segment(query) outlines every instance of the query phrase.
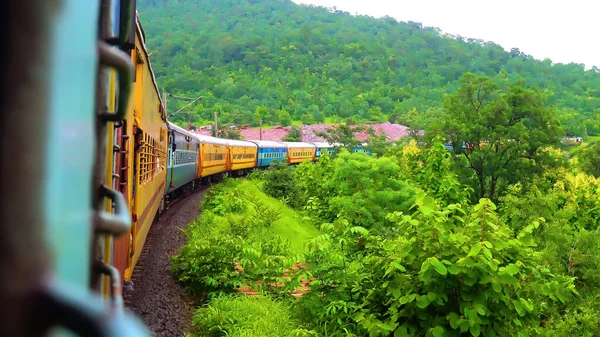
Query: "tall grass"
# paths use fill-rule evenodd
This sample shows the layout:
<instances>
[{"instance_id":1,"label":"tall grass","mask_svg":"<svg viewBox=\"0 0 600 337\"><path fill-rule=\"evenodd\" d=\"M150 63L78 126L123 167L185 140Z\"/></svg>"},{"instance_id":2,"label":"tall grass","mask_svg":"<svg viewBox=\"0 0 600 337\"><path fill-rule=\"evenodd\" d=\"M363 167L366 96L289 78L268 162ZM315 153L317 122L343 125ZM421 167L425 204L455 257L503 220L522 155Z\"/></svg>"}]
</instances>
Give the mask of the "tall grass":
<instances>
[{"instance_id":1,"label":"tall grass","mask_svg":"<svg viewBox=\"0 0 600 337\"><path fill-rule=\"evenodd\" d=\"M257 337L286 337L319 336L313 331L307 330L301 327L301 323L293 318L291 306L288 302L268 296L256 296L250 297L242 295L221 295L213 298L208 306L198 309L195 313L193 319L193 326L195 330L193 336L198 337L202 336Z\"/></svg>"},{"instance_id":2,"label":"tall grass","mask_svg":"<svg viewBox=\"0 0 600 337\"><path fill-rule=\"evenodd\" d=\"M241 190L254 201L260 201L271 208L279 210L279 219L273 222L270 228L274 234L286 239L290 240L292 253L297 254L303 253L306 248L305 242L321 234L321 232L313 225L304 219L303 216L288 206L283 202L267 195L260 189L258 180L243 180L238 182L237 188ZM252 208L246 212L253 213Z\"/></svg>"}]
</instances>

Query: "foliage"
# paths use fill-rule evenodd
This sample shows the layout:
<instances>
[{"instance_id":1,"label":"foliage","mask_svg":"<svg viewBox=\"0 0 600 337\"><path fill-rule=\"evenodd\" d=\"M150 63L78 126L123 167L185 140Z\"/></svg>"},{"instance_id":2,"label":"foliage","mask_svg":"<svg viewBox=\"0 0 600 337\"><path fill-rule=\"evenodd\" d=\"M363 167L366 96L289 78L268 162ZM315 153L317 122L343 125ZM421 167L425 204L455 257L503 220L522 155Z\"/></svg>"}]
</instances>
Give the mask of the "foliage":
<instances>
[{"instance_id":1,"label":"foliage","mask_svg":"<svg viewBox=\"0 0 600 337\"><path fill-rule=\"evenodd\" d=\"M579 153L578 160L580 164L581 169L585 172L596 177L600 177L600 142L595 142L590 145L582 149Z\"/></svg>"},{"instance_id":2,"label":"foliage","mask_svg":"<svg viewBox=\"0 0 600 337\"><path fill-rule=\"evenodd\" d=\"M387 153L390 148L390 143L388 142L385 134L377 136L374 131L371 127L369 130L368 128L369 136L366 141L365 150L371 153L372 155L383 156Z\"/></svg>"},{"instance_id":3,"label":"foliage","mask_svg":"<svg viewBox=\"0 0 600 337\"><path fill-rule=\"evenodd\" d=\"M293 126L288 133L283 139L283 141L290 142L298 142L302 141L302 133L301 128L294 126Z\"/></svg>"},{"instance_id":4,"label":"foliage","mask_svg":"<svg viewBox=\"0 0 600 337\"><path fill-rule=\"evenodd\" d=\"M277 161L272 163L268 171L264 172L263 179L265 180L264 187L265 193L276 198L284 200L292 205L297 205L298 200L297 189L294 183L293 168L282 162Z\"/></svg>"},{"instance_id":5,"label":"foliage","mask_svg":"<svg viewBox=\"0 0 600 337\"><path fill-rule=\"evenodd\" d=\"M226 127L220 127L218 131L218 137L221 138L239 140L243 139L242 138L241 134L237 130ZM213 128L212 132L212 136L214 136L215 129Z\"/></svg>"},{"instance_id":6,"label":"foliage","mask_svg":"<svg viewBox=\"0 0 600 337\"><path fill-rule=\"evenodd\" d=\"M499 85L487 77L468 73L461 78L461 86L455 94L448 96L444 103L445 113L444 119L433 125L429 131L431 135L441 135L452 145L455 152L459 153L476 178L476 190L479 197L487 197L493 200L497 197L497 189L499 182L504 181L510 184L522 181L532 174L539 171L538 158L542 156L541 150L545 147L557 144L562 131L553 110L545 106L540 91L524 87L521 80L515 83L505 82Z\"/></svg>"},{"instance_id":7,"label":"foliage","mask_svg":"<svg viewBox=\"0 0 600 337\"><path fill-rule=\"evenodd\" d=\"M360 143L355 137L355 133L363 130L362 127L355 124L350 120L344 122L333 128L329 128L324 132L319 132L315 135L325 138L329 144L333 144L337 148L344 148L351 153Z\"/></svg>"},{"instance_id":8,"label":"foliage","mask_svg":"<svg viewBox=\"0 0 600 337\"><path fill-rule=\"evenodd\" d=\"M319 279L314 291L325 295L321 298L322 305L312 322L324 319L338 325L337 332L354 322L356 334L375 336L399 335L404 336L459 336L469 333L473 336L526 336L523 326L539 325L540 317L550 305L566 301L574 290L572 278L561 275L553 276L535 252L531 236L538 223L531 223L514 238L510 229L495 213L495 205L485 198L473 207L451 205L441 208L430 197L418 197L412 215L395 212L388 218L398 225L395 234L385 237L373 235L364 229L339 225L327 226L329 233L315 240L307 261L316 267L312 274ZM315 306L314 296L308 306ZM360 245L362 237L367 244Z\"/></svg>"},{"instance_id":9,"label":"foliage","mask_svg":"<svg viewBox=\"0 0 600 337\"><path fill-rule=\"evenodd\" d=\"M405 210L409 208L414 199L414 193L410 186L400 179L400 168L392 158L385 157L379 158L371 157L363 153L350 153L342 151L335 161L335 170L331 179L331 183L335 188L335 192L328 200L330 215L329 219L340 217L347 219L355 225L367 228L377 227L381 228L386 226L386 215L391 212Z\"/></svg>"},{"instance_id":10,"label":"foliage","mask_svg":"<svg viewBox=\"0 0 600 337\"><path fill-rule=\"evenodd\" d=\"M404 179L414 181L415 186L423 189L437 201L445 205L457 203L463 203L467 202L472 191L471 187L463 186L456 175L452 170L452 162L451 155L437 138L432 146L424 149L420 149L413 140L398 153L399 160L403 170Z\"/></svg>"},{"instance_id":11,"label":"foliage","mask_svg":"<svg viewBox=\"0 0 600 337\"><path fill-rule=\"evenodd\" d=\"M219 184L214 186L206 192L206 196L202 199L201 206L202 209L208 209L218 215L225 215L231 213L240 213L246 210L246 205L244 202L245 193L241 190L237 188L229 178L225 178L222 184Z\"/></svg>"},{"instance_id":12,"label":"foliage","mask_svg":"<svg viewBox=\"0 0 600 337\"><path fill-rule=\"evenodd\" d=\"M212 298L208 306L198 309L194 314L193 318L194 336L204 336L259 337L271 336L276 337L290 337L317 336L315 332L297 327L301 324L292 317L292 309L289 303L267 296L260 296L250 297L242 296L223 295Z\"/></svg>"},{"instance_id":13,"label":"foliage","mask_svg":"<svg viewBox=\"0 0 600 337\"><path fill-rule=\"evenodd\" d=\"M600 264L600 242L596 239L600 233L600 200L598 196L600 189L600 181L584 174L574 175L570 173L561 173L554 184L549 187L545 186L546 177L541 177L529 189L525 190L520 185L514 186L503 199L502 213L504 218L511 222L515 229L522 228L526 223L539 219L543 220L541 229L535 236L545 260L554 272L567 274L577 277L576 286L586 294L592 289L600 288L600 277L596 274Z\"/></svg>"},{"instance_id":14,"label":"foliage","mask_svg":"<svg viewBox=\"0 0 600 337\"><path fill-rule=\"evenodd\" d=\"M279 290L274 287L274 283L282 283L284 271L296 263L302 248L302 240L315 235L319 232L296 228L308 226L297 223L300 217L288 214L292 212L282 203L270 200L249 183L227 180L220 185L213 186L203 200L203 209L201 217L190 224L185 232L187 237L187 244L180 249L179 254L172 258L172 269L175 276L186 290L201 300L213 292L233 292L238 287L248 285L253 288L274 292L287 289L298 285L299 279L293 279L287 286ZM296 241L292 247L291 240Z\"/></svg>"},{"instance_id":15,"label":"foliage","mask_svg":"<svg viewBox=\"0 0 600 337\"><path fill-rule=\"evenodd\" d=\"M138 0L138 8L157 81L162 91L194 97L203 95L202 104L195 104L192 111L194 123L211 122L214 111L219 111L219 122L258 125L260 118L266 124L287 124L291 120L317 122L323 117L375 121L393 120L421 130L422 116L440 108L443 95L454 91L459 85L459 77L467 71L486 76L502 75L512 81L523 77L529 85L541 87L548 95L549 103L555 104L575 135L583 136L586 127L589 134L596 134L600 130L595 124L585 125L600 108L600 74L594 69L588 70L581 64L555 64L549 59L539 61L518 50L505 51L503 47L493 42L445 34L437 29L414 22L401 22L389 17L377 19L366 16L355 16L337 9L297 5L291 1L269 0ZM180 109L186 102L174 100L172 109ZM182 122L185 114L178 114L173 121Z\"/></svg>"}]
</instances>

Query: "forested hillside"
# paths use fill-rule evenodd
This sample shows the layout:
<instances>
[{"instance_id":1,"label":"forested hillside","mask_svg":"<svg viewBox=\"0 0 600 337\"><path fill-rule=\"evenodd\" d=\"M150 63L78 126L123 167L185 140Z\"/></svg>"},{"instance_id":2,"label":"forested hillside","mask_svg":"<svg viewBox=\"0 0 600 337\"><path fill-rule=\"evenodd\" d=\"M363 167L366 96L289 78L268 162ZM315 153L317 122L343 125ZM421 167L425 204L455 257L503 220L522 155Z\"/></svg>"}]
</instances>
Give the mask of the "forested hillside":
<instances>
[{"instance_id":1,"label":"forested hillside","mask_svg":"<svg viewBox=\"0 0 600 337\"><path fill-rule=\"evenodd\" d=\"M350 117L364 121L391 121L422 128L423 116L442 107L443 94L457 91L460 76L467 71L500 79L516 80L523 77L528 85L540 87L546 97L546 103L556 107L565 130L570 134L584 135L586 128L591 135L600 131L594 116L600 109L600 75L596 69L586 71L581 64L552 64L551 60L536 60L517 49L508 52L492 42L442 35L439 30L411 22L398 22L392 18L378 19L322 8L299 6L288 0L138 0L138 5L154 69L161 89L169 93L191 97L204 96L201 100L191 106L192 122L201 123L212 118L212 111L219 111L220 121L256 125L261 117L265 123L286 125L295 119L307 124ZM169 100L169 111L182 106L187 102ZM175 121L187 118L181 114L174 117Z\"/></svg>"}]
</instances>

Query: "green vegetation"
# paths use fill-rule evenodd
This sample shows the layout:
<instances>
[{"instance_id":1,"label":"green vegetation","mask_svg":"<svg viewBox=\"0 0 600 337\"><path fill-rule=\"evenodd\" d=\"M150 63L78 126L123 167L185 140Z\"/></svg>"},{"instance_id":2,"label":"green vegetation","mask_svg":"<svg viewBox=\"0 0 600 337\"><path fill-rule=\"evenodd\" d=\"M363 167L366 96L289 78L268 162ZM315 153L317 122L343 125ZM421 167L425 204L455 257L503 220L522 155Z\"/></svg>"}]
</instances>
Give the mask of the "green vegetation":
<instances>
[{"instance_id":1,"label":"green vegetation","mask_svg":"<svg viewBox=\"0 0 600 337\"><path fill-rule=\"evenodd\" d=\"M285 337L299 337L316 335L310 331L297 327L301 324L291 316L291 303L264 296L249 297L243 296L218 296L213 298L208 306L197 310L193 318L193 324L196 332L193 336L204 337L219 336L242 337L254 336Z\"/></svg>"},{"instance_id":2,"label":"green vegetation","mask_svg":"<svg viewBox=\"0 0 600 337\"><path fill-rule=\"evenodd\" d=\"M600 326L600 240L600 179L594 177L598 153L597 143L577 148L577 156L570 159L556 146L561 125L538 91L518 82L503 82L466 73L458 90L446 97L441 112L429 125L426 137L396 145L382 146L377 156L349 152L343 147L333 156L324 153L315 164L306 162L294 167L279 163L266 170L253 173L250 180L228 181L213 188L203 201L203 214L188 230L188 243L174 259L173 271L187 290L201 298L220 293L233 293L239 285L248 285L270 295L256 300L282 320L258 319L252 331L244 330L255 317L239 308L250 299L236 296L221 297L198 311L194 322L199 329L259 336L266 331L292 331L289 324L301 335L334 336L430 336L435 337L596 336ZM308 278L312 283L300 299L291 301L288 295ZM243 317L222 323L224 316ZM298 262L303 262L304 268L290 268ZM450 152L443 143L451 143L455 148ZM329 136L344 136L343 131ZM290 245L295 240L304 244Z\"/></svg>"},{"instance_id":3,"label":"green vegetation","mask_svg":"<svg viewBox=\"0 0 600 337\"><path fill-rule=\"evenodd\" d=\"M426 133L431 137L441 134L460 156L477 182L474 187L479 198L485 197L495 201L498 184L503 182L510 184L520 181L541 169L542 157L548 157L548 151L543 151L546 147L559 145L559 137L563 134L553 109L546 106L539 91L527 88L520 83L502 82L500 86L489 78L467 73L461 79L462 84L457 93L447 96L443 112L438 121L432 122Z\"/></svg>"},{"instance_id":4,"label":"green vegetation","mask_svg":"<svg viewBox=\"0 0 600 337\"><path fill-rule=\"evenodd\" d=\"M282 202L267 196L256 187L255 182L227 180L221 184L213 187L203 199L201 217L190 224L186 232L188 242L173 259L172 270L185 289L202 300L213 292L232 292L239 287L248 286L264 291L275 291L272 282L283 282L283 273L299 261L299 256L306 248L306 241L321 233ZM300 280L296 280L283 290L293 289Z\"/></svg>"},{"instance_id":5,"label":"green vegetation","mask_svg":"<svg viewBox=\"0 0 600 337\"><path fill-rule=\"evenodd\" d=\"M211 122L214 110L218 112L220 123L252 124L257 126L261 118L263 123L287 125L293 121L312 123L350 118L360 121L392 121L423 129L427 120L422 117L441 110L443 94L455 91L460 85L460 77L466 72L515 81L523 77L527 85L538 87L549 103L556 106L565 131L573 135L597 134L600 130L597 117L600 106L600 76L595 69L586 71L581 64L554 64L548 59L539 61L515 48L508 52L493 42L441 34L436 28L425 27L415 22L399 22L390 17L379 19L363 16L353 16L337 10L297 5L288 0L138 0L139 10L158 83L168 93L205 97L191 108L193 124ZM173 109L183 102L174 101L168 105Z\"/></svg>"},{"instance_id":6,"label":"green vegetation","mask_svg":"<svg viewBox=\"0 0 600 337\"><path fill-rule=\"evenodd\" d=\"M417 23L354 16L334 10L298 6L286 0L140 0L141 14L159 81L169 93L205 96L192 112L192 121L209 121L216 110L225 125L229 123L279 125L337 122L341 126L323 135L331 142L342 144L334 156L323 154L317 163L305 163L292 167L282 163L252 174L249 180L229 180L211 188L203 200L201 217L186 229L188 242L173 259L173 274L204 306L197 311L193 322L198 336L424 336L428 337L597 336L600 329L600 179L600 147L599 143L600 75L597 68L586 72L581 64L555 65L549 60L537 61L516 49L506 52L494 43L447 36ZM387 120L426 130L425 135L393 145L372 134L368 144L373 156L347 151L357 142L351 137L356 122ZM563 134L582 136L591 143L580 146L559 143ZM301 298L293 301L289 295L308 279L312 282ZM246 285L264 294L252 299L235 293ZM299 140L299 129L294 129L287 140Z\"/></svg>"}]
</instances>

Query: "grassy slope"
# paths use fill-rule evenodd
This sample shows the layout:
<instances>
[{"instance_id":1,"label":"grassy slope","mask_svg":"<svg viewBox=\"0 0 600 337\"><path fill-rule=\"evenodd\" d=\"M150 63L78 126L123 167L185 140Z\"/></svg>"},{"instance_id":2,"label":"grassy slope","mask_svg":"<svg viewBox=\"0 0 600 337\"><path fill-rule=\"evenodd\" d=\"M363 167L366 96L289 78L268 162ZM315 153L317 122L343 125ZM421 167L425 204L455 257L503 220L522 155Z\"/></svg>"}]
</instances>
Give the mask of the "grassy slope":
<instances>
[{"instance_id":1,"label":"grassy slope","mask_svg":"<svg viewBox=\"0 0 600 337\"><path fill-rule=\"evenodd\" d=\"M303 219L301 215L286 205L281 201L266 195L260 188L257 181L249 180L241 180L238 187L252 197L260 200L272 208L279 209L282 217L273 224L272 229L276 234L291 241L291 248L294 253L303 253L306 247L306 241L322 233L310 223ZM247 211L251 212L254 211L250 209Z\"/></svg>"}]
</instances>

